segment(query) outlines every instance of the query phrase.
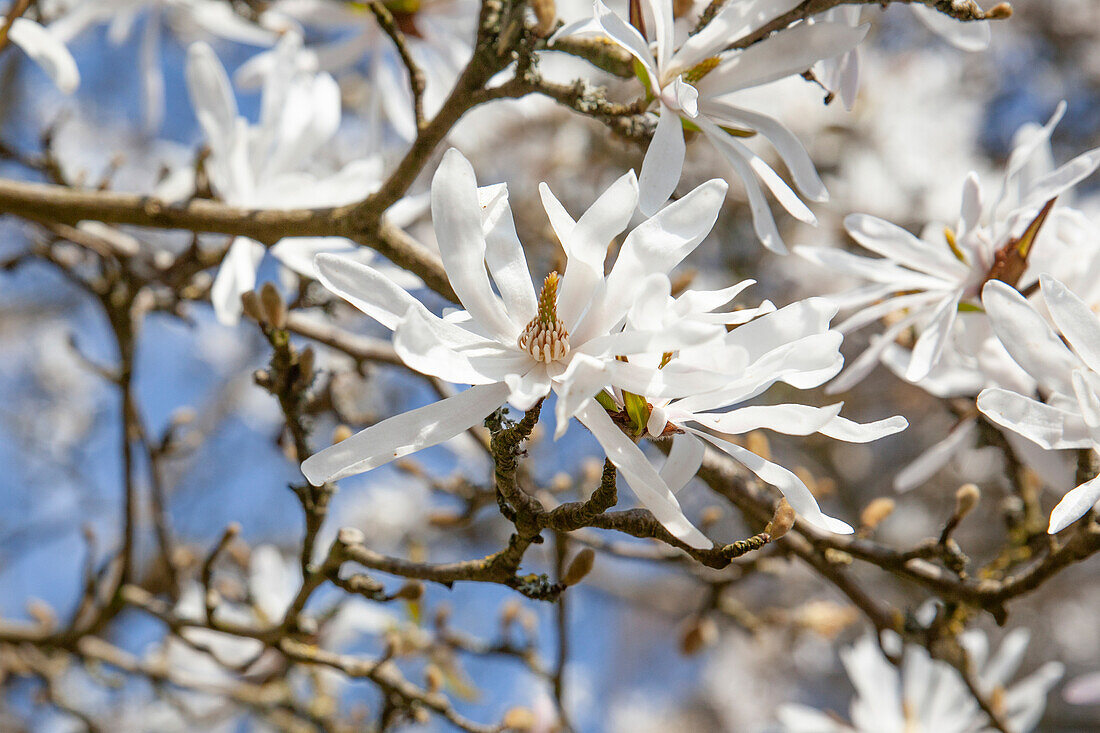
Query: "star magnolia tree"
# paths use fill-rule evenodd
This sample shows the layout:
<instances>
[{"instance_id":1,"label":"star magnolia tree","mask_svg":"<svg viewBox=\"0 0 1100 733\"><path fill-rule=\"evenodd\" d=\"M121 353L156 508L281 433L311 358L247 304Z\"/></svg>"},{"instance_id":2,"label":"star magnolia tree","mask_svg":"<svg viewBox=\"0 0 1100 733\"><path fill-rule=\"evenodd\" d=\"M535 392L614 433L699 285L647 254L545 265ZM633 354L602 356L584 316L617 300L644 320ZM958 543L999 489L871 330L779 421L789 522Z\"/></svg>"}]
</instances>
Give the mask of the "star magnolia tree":
<instances>
[{"instance_id":1,"label":"star magnolia tree","mask_svg":"<svg viewBox=\"0 0 1100 733\"><path fill-rule=\"evenodd\" d=\"M1094 703L1100 646L1090 572L1100 547L1100 239L1090 101L1044 105L1015 88L1081 88L1093 64L1100 23L1088 3L1052 3L999 30L1012 8L970 0L377 0L18 0L0 4L0 459L0 717L0 730L458 730L470 732L706 729L916 733L1060 730L1090 718L1061 706Z\"/></svg>"}]
</instances>

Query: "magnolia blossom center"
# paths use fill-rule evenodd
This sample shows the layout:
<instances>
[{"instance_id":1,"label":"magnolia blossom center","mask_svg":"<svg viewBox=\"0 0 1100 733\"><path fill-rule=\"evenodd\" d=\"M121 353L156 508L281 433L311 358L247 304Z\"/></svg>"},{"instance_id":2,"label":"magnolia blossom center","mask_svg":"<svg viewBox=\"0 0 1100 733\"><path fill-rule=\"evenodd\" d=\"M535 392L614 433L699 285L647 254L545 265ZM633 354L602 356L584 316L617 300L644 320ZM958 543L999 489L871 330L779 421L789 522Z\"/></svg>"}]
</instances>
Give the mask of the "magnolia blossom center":
<instances>
[{"instance_id":1,"label":"magnolia blossom center","mask_svg":"<svg viewBox=\"0 0 1100 733\"><path fill-rule=\"evenodd\" d=\"M549 363L563 359L568 353L570 349L568 332L557 316L556 303L559 278L557 272L552 272L546 278L538 300L538 313L527 325L518 338L518 346L527 352L537 361Z\"/></svg>"}]
</instances>

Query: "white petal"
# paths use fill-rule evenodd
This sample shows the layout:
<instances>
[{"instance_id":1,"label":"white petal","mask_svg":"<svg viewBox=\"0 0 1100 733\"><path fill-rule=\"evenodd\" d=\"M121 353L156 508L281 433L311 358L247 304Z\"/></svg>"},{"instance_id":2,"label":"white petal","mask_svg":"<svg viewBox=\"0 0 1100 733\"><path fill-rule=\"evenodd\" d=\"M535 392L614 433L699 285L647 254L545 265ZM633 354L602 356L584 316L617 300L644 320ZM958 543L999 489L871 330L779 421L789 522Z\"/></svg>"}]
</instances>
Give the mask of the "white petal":
<instances>
[{"instance_id":1,"label":"white petal","mask_svg":"<svg viewBox=\"0 0 1100 733\"><path fill-rule=\"evenodd\" d=\"M763 246L778 254L786 254L787 250L777 229L765 196L756 180L752 168L743 154L745 148L734 143L732 137L709 122L705 117L698 117L696 123L703 131L707 138L734 168L745 189L753 219L754 229Z\"/></svg>"},{"instance_id":2,"label":"white petal","mask_svg":"<svg viewBox=\"0 0 1100 733\"><path fill-rule=\"evenodd\" d=\"M1032 208L1037 209L1053 198L1060 195L1073 186L1090 175L1100 167L1100 149L1094 149L1078 156L1036 182L1028 192L1027 199L1020 208L1025 209Z\"/></svg>"},{"instance_id":3,"label":"white petal","mask_svg":"<svg viewBox=\"0 0 1100 733\"><path fill-rule=\"evenodd\" d=\"M931 315L929 322L924 327L914 347L906 377L910 382L918 382L926 377L939 360L942 353L950 338L951 330L956 318L961 290L945 298Z\"/></svg>"},{"instance_id":4,"label":"white petal","mask_svg":"<svg viewBox=\"0 0 1100 733\"><path fill-rule=\"evenodd\" d=\"M608 9L601 0L594 0L593 7L594 15L610 39L626 50L644 66L652 82L656 82L659 73L655 63L655 59L649 48L648 43L637 30Z\"/></svg>"},{"instance_id":5,"label":"white petal","mask_svg":"<svg viewBox=\"0 0 1100 733\"><path fill-rule=\"evenodd\" d=\"M998 280L990 280L983 288L982 301L996 335L1015 362L1045 387L1065 395L1073 394L1070 379L1071 372L1082 365L1080 360L1068 350L1043 317L1039 315L1017 290Z\"/></svg>"},{"instance_id":6,"label":"white petal","mask_svg":"<svg viewBox=\"0 0 1100 733\"><path fill-rule=\"evenodd\" d=\"M255 288L257 270L265 252L263 245L253 240L243 237L237 237L233 241L223 260L213 283L210 296L216 317L223 325L232 326L238 323L242 311L241 294Z\"/></svg>"},{"instance_id":7,"label":"white petal","mask_svg":"<svg viewBox=\"0 0 1100 733\"><path fill-rule=\"evenodd\" d=\"M485 265L487 243L482 226L476 179L472 166L456 149L452 148L445 153L432 182L432 216L442 260L449 279L462 304L481 325L502 340L513 340L525 324L516 325L508 317L501 299L492 291Z\"/></svg>"},{"instance_id":8,"label":"white petal","mask_svg":"<svg viewBox=\"0 0 1100 733\"><path fill-rule=\"evenodd\" d=\"M1100 321L1097 316L1082 299L1072 292L1063 284L1054 278L1044 274L1039 277L1043 296L1055 324L1075 351L1093 372L1100 372Z\"/></svg>"},{"instance_id":9,"label":"white petal","mask_svg":"<svg viewBox=\"0 0 1100 733\"><path fill-rule=\"evenodd\" d=\"M800 191L812 200L820 202L828 200L828 194L807 151L795 135L783 125L772 117L742 108L736 107L720 99L710 99L705 102L704 113L714 117L720 117L722 122L732 125L743 124L759 132L771 142L790 171L793 179Z\"/></svg>"},{"instance_id":10,"label":"white petal","mask_svg":"<svg viewBox=\"0 0 1100 733\"><path fill-rule=\"evenodd\" d=\"M503 348L499 343L477 337L459 326L439 318L422 308L411 307L404 318L396 326L393 339L394 349L403 362L416 371L458 384L485 384L504 380L510 376L518 377L531 369L533 362L528 355L516 349Z\"/></svg>"},{"instance_id":11,"label":"white petal","mask_svg":"<svg viewBox=\"0 0 1100 733\"><path fill-rule=\"evenodd\" d=\"M603 278L606 255L613 239L628 225L637 206L639 193L638 183L633 171L629 171L609 186L578 220L562 241L567 257L566 268L558 295L558 312L567 329L574 333L578 320L593 297L593 293ZM549 198L556 201L550 193Z\"/></svg>"},{"instance_id":12,"label":"white petal","mask_svg":"<svg viewBox=\"0 0 1100 733\"><path fill-rule=\"evenodd\" d=\"M713 547L713 543L687 520L674 495L636 444L628 438L595 401L590 400L578 410L577 417L594 435L605 451L609 460L616 466L641 502L670 533L693 548L706 549Z\"/></svg>"},{"instance_id":13,"label":"white petal","mask_svg":"<svg viewBox=\"0 0 1100 733\"><path fill-rule=\"evenodd\" d=\"M1087 427L1079 416L1015 393L997 388L990 388L982 391L977 398L977 408L995 423L1024 437L1049 450L1090 447L1092 443Z\"/></svg>"},{"instance_id":14,"label":"white petal","mask_svg":"<svg viewBox=\"0 0 1100 733\"><path fill-rule=\"evenodd\" d=\"M882 333L871 338L871 343L867 348L857 359L847 366L842 374L826 388L826 394L835 394L848 390L867 376L877 365L882 354L894 341L902 331L911 326L923 315L917 312L899 321Z\"/></svg>"},{"instance_id":15,"label":"white petal","mask_svg":"<svg viewBox=\"0 0 1100 733\"><path fill-rule=\"evenodd\" d=\"M639 179L640 196L639 207L644 214L652 215L666 203L676 188L681 176L686 148L680 114L661 103L661 111L655 133L646 152Z\"/></svg>"},{"instance_id":16,"label":"white petal","mask_svg":"<svg viewBox=\"0 0 1100 733\"><path fill-rule=\"evenodd\" d=\"M790 435L807 435L817 432L839 415L843 402L819 408L806 405L792 404L750 406L719 414L707 413L697 413L692 417L698 423L719 432L729 434L741 434L760 429L767 429Z\"/></svg>"},{"instance_id":17,"label":"white petal","mask_svg":"<svg viewBox=\"0 0 1100 733\"><path fill-rule=\"evenodd\" d=\"M660 477L674 494L679 492L694 477L702 463L705 451L705 444L693 435L685 433L675 434L668 456L659 473Z\"/></svg>"},{"instance_id":18,"label":"white petal","mask_svg":"<svg viewBox=\"0 0 1100 733\"><path fill-rule=\"evenodd\" d=\"M843 23L819 22L811 25L805 23L791 27L745 49L729 61L725 61L699 82L700 92L707 96L714 96L768 83L788 76L806 71L818 61L845 53L859 44L867 33L868 24L854 28Z\"/></svg>"},{"instance_id":19,"label":"white petal","mask_svg":"<svg viewBox=\"0 0 1100 733\"><path fill-rule=\"evenodd\" d=\"M865 443L875 441L902 431L908 427L908 422L904 417L896 416L862 424L837 416L817 432L823 435L839 440L855 443Z\"/></svg>"},{"instance_id":20,"label":"white petal","mask_svg":"<svg viewBox=\"0 0 1100 733\"><path fill-rule=\"evenodd\" d=\"M799 256L835 271L856 276L876 282L896 286L896 290L951 290L957 285L954 279L949 280L929 275L904 268L889 259L865 257L832 247L814 246L800 246L795 249Z\"/></svg>"},{"instance_id":21,"label":"white petal","mask_svg":"<svg viewBox=\"0 0 1100 733\"><path fill-rule=\"evenodd\" d=\"M813 495L801 480L792 472L776 464L772 463L741 447L703 432L689 428L691 432L706 440L744 466L762 480L776 487L786 498L794 510L808 523L820 529L840 534L850 534L854 531L848 524L823 514Z\"/></svg>"},{"instance_id":22,"label":"white petal","mask_svg":"<svg viewBox=\"0 0 1100 733\"><path fill-rule=\"evenodd\" d=\"M1051 514L1048 533L1054 534L1066 528L1072 523L1086 514L1100 499L1100 477L1096 477L1070 491L1065 496L1054 509Z\"/></svg>"},{"instance_id":23,"label":"white petal","mask_svg":"<svg viewBox=\"0 0 1100 733\"><path fill-rule=\"evenodd\" d=\"M480 423L504 402L509 392L507 385L497 383L473 387L446 399L384 420L306 459L301 466L303 474L315 486L367 471L413 452L439 444Z\"/></svg>"},{"instance_id":24,"label":"white petal","mask_svg":"<svg viewBox=\"0 0 1100 733\"><path fill-rule=\"evenodd\" d=\"M917 18L931 30L961 50L974 52L983 50L988 47L991 37L991 32L988 21L959 21L933 8L913 2L910 6Z\"/></svg>"},{"instance_id":25,"label":"white petal","mask_svg":"<svg viewBox=\"0 0 1100 733\"><path fill-rule=\"evenodd\" d=\"M533 407L536 402L547 395L550 391L551 383L545 365L539 364L522 374L514 372L506 375L504 379L509 388L508 403L517 410L525 412Z\"/></svg>"},{"instance_id":26,"label":"white petal","mask_svg":"<svg viewBox=\"0 0 1100 733\"><path fill-rule=\"evenodd\" d=\"M660 210L656 215L645 221L628 234L602 290L597 293L589 309L571 335L574 345L581 345L590 339L607 333L624 318L649 274L668 273L699 245L716 222L728 186L719 179L712 179Z\"/></svg>"},{"instance_id":27,"label":"white petal","mask_svg":"<svg viewBox=\"0 0 1100 733\"><path fill-rule=\"evenodd\" d=\"M527 324L537 313L537 301L524 251L516 233L506 184L479 188L479 195L483 207L482 214L487 246L485 259L512 321L518 324Z\"/></svg>"},{"instance_id":28,"label":"white petal","mask_svg":"<svg viewBox=\"0 0 1100 733\"><path fill-rule=\"evenodd\" d=\"M411 307L424 308L422 304L376 269L350 258L327 253L316 255L314 263L318 274L318 278L326 288L343 298L388 329L394 329Z\"/></svg>"},{"instance_id":29,"label":"white petal","mask_svg":"<svg viewBox=\"0 0 1100 733\"><path fill-rule=\"evenodd\" d=\"M900 470L894 480L894 489L899 492L906 492L924 483L942 468L958 453L971 445L978 426L976 418L970 418L961 422L952 429L946 437L926 450L912 462Z\"/></svg>"},{"instance_id":30,"label":"white petal","mask_svg":"<svg viewBox=\"0 0 1100 733\"><path fill-rule=\"evenodd\" d=\"M1100 704L1100 671L1081 675L1069 681L1062 692L1064 699L1071 704L1078 705L1091 705Z\"/></svg>"},{"instance_id":31,"label":"white petal","mask_svg":"<svg viewBox=\"0 0 1100 733\"><path fill-rule=\"evenodd\" d=\"M233 133L238 110L225 69L210 46L202 42L196 42L188 48L186 75L192 106L211 146L225 145Z\"/></svg>"},{"instance_id":32,"label":"white petal","mask_svg":"<svg viewBox=\"0 0 1100 733\"><path fill-rule=\"evenodd\" d=\"M60 91L69 95L76 90L80 82L79 71L71 54L63 42L46 28L27 18L20 17L13 20L8 32L8 40L18 46L39 66L43 69Z\"/></svg>"},{"instance_id":33,"label":"white petal","mask_svg":"<svg viewBox=\"0 0 1100 733\"><path fill-rule=\"evenodd\" d=\"M843 220L847 231L861 246L908 268L950 281L965 278L970 269L952 254L946 242L935 244L916 237L904 229L879 218L862 214L851 214Z\"/></svg>"}]
</instances>

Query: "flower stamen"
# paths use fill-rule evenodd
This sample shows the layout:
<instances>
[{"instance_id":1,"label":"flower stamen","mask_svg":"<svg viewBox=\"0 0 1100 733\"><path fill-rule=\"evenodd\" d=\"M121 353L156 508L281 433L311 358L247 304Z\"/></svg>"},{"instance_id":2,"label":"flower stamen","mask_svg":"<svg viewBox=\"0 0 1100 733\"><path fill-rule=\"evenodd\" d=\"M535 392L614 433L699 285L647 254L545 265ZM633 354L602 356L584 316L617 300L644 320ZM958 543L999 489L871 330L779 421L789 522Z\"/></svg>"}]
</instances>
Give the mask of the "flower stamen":
<instances>
[{"instance_id":1,"label":"flower stamen","mask_svg":"<svg viewBox=\"0 0 1100 733\"><path fill-rule=\"evenodd\" d=\"M518 346L538 361L549 363L562 359L567 355L570 349L568 332L558 318L556 305L559 277L556 271L550 273L545 280L538 299L538 313L527 325L518 338Z\"/></svg>"}]
</instances>

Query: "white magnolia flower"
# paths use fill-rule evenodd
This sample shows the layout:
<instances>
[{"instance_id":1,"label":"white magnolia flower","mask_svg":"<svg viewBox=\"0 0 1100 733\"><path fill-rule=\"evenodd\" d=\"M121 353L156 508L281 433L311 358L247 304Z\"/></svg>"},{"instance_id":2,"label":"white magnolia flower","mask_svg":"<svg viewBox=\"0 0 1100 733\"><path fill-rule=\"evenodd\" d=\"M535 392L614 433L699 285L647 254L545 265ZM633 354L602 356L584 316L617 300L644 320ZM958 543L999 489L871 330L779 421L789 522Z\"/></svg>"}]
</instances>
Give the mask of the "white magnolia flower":
<instances>
[{"instance_id":1,"label":"white magnolia flower","mask_svg":"<svg viewBox=\"0 0 1100 733\"><path fill-rule=\"evenodd\" d=\"M710 180L634 229L626 237L609 275L603 276L608 245L628 224L637 206L637 182L632 171L616 182L575 222L544 184L541 190L548 217L567 255L564 277L551 272L537 296L509 209L505 185L478 188L473 169L456 149L446 152L432 183L432 216L443 265L465 310L440 318L378 271L340 256L318 255L317 264L324 285L394 332L394 348L409 368L471 388L447 399L388 419L310 457L301 465L306 478L316 485L372 469L407 454L443 442L479 423L505 402L526 411L552 390L560 391L567 385L566 370L581 355L605 361L641 353L660 353L694 345L713 337L713 328L689 321L653 328L623 328L627 311L652 276L665 277L711 230L726 192L725 182ZM636 445L592 399L576 415L595 436L638 497L673 534L694 547L710 547L712 543L686 520L673 494ZM636 393L654 392L663 397L681 396L714 384L715 379L688 373L638 369L621 375L615 385Z\"/></svg>"},{"instance_id":2,"label":"white magnolia flower","mask_svg":"<svg viewBox=\"0 0 1100 733\"><path fill-rule=\"evenodd\" d=\"M325 33L321 41L312 43L303 50L299 62L305 69L326 71L335 74L364 64L372 88L365 116L375 124L383 116L405 140L412 140L417 132L406 69L392 42L381 29L374 15L364 4L330 0L275 0L263 13L271 25L299 25L304 29ZM424 113L431 116L440 106L472 54L472 41L475 36L479 4L474 0L392 0L383 3L405 34L409 52L425 77ZM272 52L263 52L242 65L234 78L244 87L258 85L274 62Z\"/></svg>"},{"instance_id":3,"label":"white magnolia flower","mask_svg":"<svg viewBox=\"0 0 1100 733\"><path fill-rule=\"evenodd\" d=\"M18 47L42 69L63 93L70 94L78 88L80 80L78 68L63 39L51 28L43 26L29 18L19 17L13 20L7 31L7 41ZM8 21L4 16L0 14L0 28Z\"/></svg>"},{"instance_id":4,"label":"white magnolia flower","mask_svg":"<svg viewBox=\"0 0 1100 733\"><path fill-rule=\"evenodd\" d=\"M144 103L145 129L151 132L159 129L165 112L164 80L161 65L162 26L167 23L182 32L192 33L197 30L205 35L257 46L270 46L278 38L273 31L257 26L239 15L230 4L219 0L83 0L50 25L50 31L66 42L93 26L109 22L108 39L116 46L126 42L143 14L144 18L139 55Z\"/></svg>"},{"instance_id":5,"label":"white magnolia flower","mask_svg":"<svg viewBox=\"0 0 1100 733\"><path fill-rule=\"evenodd\" d=\"M341 122L340 90L331 75L301 72L293 63L301 40L290 33L278 42L276 58L281 62L270 70L264 86L259 123L254 125L241 117L225 70L211 48L203 43L193 44L188 53L187 78L192 101L211 153L204 162L213 191L226 203L249 208L288 208L338 206L361 200L378 188L383 174L381 158L369 157L353 161L335 172L318 166L317 155L334 137ZM257 268L266 250L261 243L246 237L235 237L222 263L211 290L212 305L220 322L229 326L238 322L241 312L240 294L255 288ZM320 251L338 252L369 259L374 255L345 239L333 237L285 238L272 247L272 256L296 272L315 278L311 260ZM390 221L401 227L417 216L424 207L404 199L389 210Z\"/></svg>"},{"instance_id":6,"label":"white magnolia flower","mask_svg":"<svg viewBox=\"0 0 1100 733\"><path fill-rule=\"evenodd\" d=\"M778 717L785 733L984 733L992 730L987 717L956 670L945 662L932 659L923 647L906 646L900 670L891 665L872 635L865 635L841 654L841 659L856 690L849 712L851 723L846 723L829 714L802 705L788 704L780 708ZM1057 662L1048 662L1030 675L1012 685L1008 683L1021 665L1030 635L1026 629L1016 629L1006 635L999 649L990 657L987 637L978 630L965 631L959 638L976 671L977 685L984 695L996 701L1010 730L1023 733L1033 730L1041 718L1046 705L1047 694L1063 675L1063 666ZM887 641L899 646L897 637L889 637Z\"/></svg>"},{"instance_id":7,"label":"white magnolia flower","mask_svg":"<svg viewBox=\"0 0 1100 733\"><path fill-rule=\"evenodd\" d=\"M1019 434L1048 450L1079 449L1100 450L1100 322L1088 305L1057 280L1043 274L1040 279L1042 299L1057 330L1015 289L999 281L990 281L983 290L983 304L1003 345L1015 361L1037 381L1044 402L1000 388L983 390L977 400L978 409L995 423ZM1093 478L1067 493L1052 512L1048 531L1053 534L1063 529L1089 511L1100 499L1100 478Z\"/></svg>"},{"instance_id":8,"label":"white magnolia flower","mask_svg":"<svg viewBox=\"0 0 1100 733\"><path fill-rule=\"evenodd\" d=\"M1010 245L1030 250L1047 216L1059 216L1057 207L1051 212L1049 203L1100 167L1100 149L1084 153L1059 168L1035 179L1027 165L1036 151L1041 151L1066 107L1062 103L1046 126L1025 137L1010 155L1000 196L991 205L984 204L977 176L972 173L964 184L958 226L935 235L929 230L920 239L900 227L872 216L854 213L845 219L846 230L861 246L882 256L875 259L828 247L797 246L797 254L833 270L867 280L870 284L833 297L845 309L860 308L837 328L849 333L891 314L901 314L845 371L828 389L833 393L845 390L862 380L876 365L884 352L904 330L915 327L921 332L910 355L904 378L915 383L927 377L951 342L952 331L960 309L976 309L982 284L998 274L993 271L998 253Z\"/></svg>"},{"instance_id":9,"label":"white magnolia flower","mask_svg":"<svg viewBox=\"0 0 1100 733\"><path fill-rule=\"evenodd\" d=\"M805 148L788 129L772 117L735 105L735 93L806 71L817 61L843 53L859 43L867 28L853 29L842 23L798 24L740 51L724 51L730 42L747 34L777 14L774 0L754 0L728 3L704 29L677 45L671 0L654 0L644 3L652 15L655 50L638 30L595 0L593 19L564 26L552 39L573 35L605 35L632 55L642 67L641 78L660 118L645 157L640 177L642 212L651 214L667 201L680 180L685 154L684 129L698 129L732 166L745 186L757 235L766 247L782 254L786 251L757 177L793 216L810 224L817 220L796 193L758 156L737 138L758 131L775 146L800 191L813 201L825 201L828 195Z\"/></svg>"},{"instance_id":10,"label":"white magnolia flower","mask_svg":"<svg viewBox=\"0 0 1100 733\"><path fill-rule=\"evenodd\" d=\"M839 416L842 403L821 407L796 404L743 405L779 381L800 388L815 388L835 375L844 363L839 351L842 336L828 327L837 308L824 299L810 298L775 311L767 301L760 308L713 314L714 309L753 282L749 280L726 290L710 292L688 291L679 298L696 307L698 319L708 315L712 324L741 324L728 333L723 325L719 337L702 345L664 354L632 357L630 361L593 359L578 355L571 365L557 405L558 436L563 432L569 416L578 408L584 413L600 410L587 396L599 393L638 424L639 433L652 438L673 438L669 455L660 473L672 492L679 492L699 470L707 443L730 456L764 481L778 488L801 517L814 526L830 532L852 533L850 525L824 514L807 486L792 472L722 437L766 429L791 435L821 434L851 442L867 442L901 431L908 425L901 416L862 426ZM645 393L633 396L613 387L623 376L639 369L675 370L682 373L726 375L720 387L675 399L664 399ZM651 299L664 300L668 294L650 285L645 289ZM643 304L640 310L647 321L650 307Z\"/></svg>"}]
</instances>

